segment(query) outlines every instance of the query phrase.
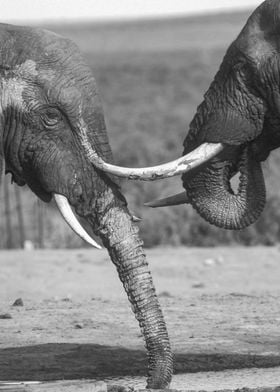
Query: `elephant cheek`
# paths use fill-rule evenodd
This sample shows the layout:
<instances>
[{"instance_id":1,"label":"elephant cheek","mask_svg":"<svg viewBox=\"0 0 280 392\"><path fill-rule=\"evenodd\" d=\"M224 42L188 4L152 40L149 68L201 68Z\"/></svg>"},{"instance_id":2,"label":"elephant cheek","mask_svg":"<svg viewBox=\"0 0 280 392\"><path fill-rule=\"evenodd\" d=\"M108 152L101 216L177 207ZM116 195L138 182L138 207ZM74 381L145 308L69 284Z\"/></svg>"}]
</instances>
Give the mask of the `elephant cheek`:
<instances>
[{"instance_id":1,"label":"elephant cheek","mask_svg":"<svg viewBox=\"0 0 280 392\"><path fill-rule=\"evenodd\" d=\"M190 179L183 175L183 183L191 204L204 219L210 223L222 228L229 229L243 229L256 221L263 210L265 203L265 186L261 166L261 164L250 158L247 149L243 152L240 160L236 167L232 162L226 161L214 161ZM230 179L236 171L240 171L239 187L236 193L232 190L230 183Z\"/></svg>"}]
</instances>

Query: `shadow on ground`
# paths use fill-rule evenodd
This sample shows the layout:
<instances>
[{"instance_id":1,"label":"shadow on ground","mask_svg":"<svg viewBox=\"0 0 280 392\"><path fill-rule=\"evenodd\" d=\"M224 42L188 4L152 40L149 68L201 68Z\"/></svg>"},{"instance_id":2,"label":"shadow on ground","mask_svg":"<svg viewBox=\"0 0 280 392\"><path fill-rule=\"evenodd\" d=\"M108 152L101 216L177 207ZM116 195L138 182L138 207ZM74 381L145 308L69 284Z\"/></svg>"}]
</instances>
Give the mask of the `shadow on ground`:
<instances>
[{"instance_id":1,"label":"shadow on ground","mask_svg":"<svg viewBox=\"0 0 280 392\"><path fill-rule=\"evenodd\" d=\"M91 378L102 379L106 377L129 376L145 376L147 364L145 351L139 350L132 350L119 347L97 345L65 344L57 344L53 343L38 345L12 348L8 348L0 350L0 380L39 380L43 381L61 379ZM280 366L280 356L243 355L239 354L203 354L177 353L175 360L175 373L183 373L203 371L216 371L230 369L252 368L253 367L262 368Z\"/></svg>"}]
</instances>

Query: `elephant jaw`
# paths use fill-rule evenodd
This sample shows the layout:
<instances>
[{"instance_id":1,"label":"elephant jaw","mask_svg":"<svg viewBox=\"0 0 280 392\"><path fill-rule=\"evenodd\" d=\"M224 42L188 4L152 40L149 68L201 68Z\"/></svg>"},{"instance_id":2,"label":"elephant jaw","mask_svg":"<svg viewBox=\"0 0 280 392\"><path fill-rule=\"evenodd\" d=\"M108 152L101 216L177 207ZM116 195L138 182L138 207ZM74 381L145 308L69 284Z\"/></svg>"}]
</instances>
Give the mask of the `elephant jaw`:
<instances>
[{"instance_id":1,"label":"elephant jaw","mask_svg":"<svg viewBox=\"0 0 280 392\"><path fill-rule=\"evenodd\" d=\"M61 193L65 193L65 186L60 189L54 190L54 187L46 183L41 183L43 182L34 180L40 176L35 177L31 176L26 178L22 179L23 178L15 174L15 172L9 169L9 170L5 172L12 172L12 178L18 185L22 185L27 184L32 191L44 202L49 203L53 199L55 202L58 209L62 216L65 221L76 234L82 239L90 245L98 249L102 249L100 245L96 243L96 241L92 239L79 222L71 208L70 204L68 200L70 200L71 204L74 204L74 196L78 197L81 191L78 188L78 194L75 195L75 189L72 188L72 196L71 198L63 196Z\"/></svg>"},{"instance_id":2,"label":"elephant jaw","mask_svg":"<svg viewBox=\"0 0 280 392\"><path fill-rule=\"evenodd\" d=\"M81 238L85 241L92 246L97 248L98 249L102 249L100 245L98 244L92 239L81 225L74 214L68 201L66 197L62 195L54 193L53 194L53 198L63 218L73 231Z\"/></svg>"}]
</instances>

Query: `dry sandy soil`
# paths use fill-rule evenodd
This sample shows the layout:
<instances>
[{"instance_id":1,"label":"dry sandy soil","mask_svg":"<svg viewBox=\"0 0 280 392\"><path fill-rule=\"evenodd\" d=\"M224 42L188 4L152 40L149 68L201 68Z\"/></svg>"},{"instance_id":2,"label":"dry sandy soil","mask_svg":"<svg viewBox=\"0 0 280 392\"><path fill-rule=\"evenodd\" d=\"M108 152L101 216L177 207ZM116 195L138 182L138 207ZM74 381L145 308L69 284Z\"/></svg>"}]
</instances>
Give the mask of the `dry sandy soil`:
<instances>
[{"instance_id":1,"label":"dry sandy soil","mask_svg":"<svg viewBox=\"0 0 280 392\"><path fill-rule=\"evenodd\" d=\"M0 256L1 273L0 280L0 315L10 314L11 318L0 319L0 380L52 380L89 378L100 380L130 380L134 378L142 382L146 371L146 358L141 335L115 270L106 252L86 249L67 251L1 251ZM267 380L280 386L280 373L277 369L280 365L280 250L276 248L215 248L209 249L159 248L147 251L148 258L176 357L175 372L175 381L187 373L206 372L206 380L214 378L215 372L227 369L247 369L252 379L257 378L258 368L267 368ZM23 306L11 306L19 296L23 301ZM188 377L188 386L195 386L191 382L193 374ZM228 378L234 370L228 370Z\"/></svg>"}]
</instances>

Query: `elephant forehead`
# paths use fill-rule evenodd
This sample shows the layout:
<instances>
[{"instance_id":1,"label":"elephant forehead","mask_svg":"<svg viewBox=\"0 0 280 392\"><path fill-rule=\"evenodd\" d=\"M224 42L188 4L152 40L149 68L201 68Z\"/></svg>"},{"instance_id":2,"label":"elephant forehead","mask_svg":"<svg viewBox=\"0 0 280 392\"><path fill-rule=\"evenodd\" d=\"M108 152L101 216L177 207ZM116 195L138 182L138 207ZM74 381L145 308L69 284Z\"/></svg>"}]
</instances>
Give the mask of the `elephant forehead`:
<instances>
[{"instance_id":1,"label":"elephant forehead","mask_svg":"<svg viewBox=\"0 0 280 392\"><path fill-rule=\"evenodd\" d=\"M41 66L38 73L37 77L37 81L39 86L46 91L51 101L54 100L60 103L63 107L66 106L67 108L67 104L71 102L80 102L82 99L82 88L79 84L76 77L65 67L60 69L59 65L46 68L48 67Z\"/></svg>"},{"instance_id":2,"label":"elephant forehead","mask_svg":"<svg viewBox=\"0 0 280 392\"><path fill-rule=\"evenodd\" d=\"M21 79L19 79L15 77L16 78L10 78L2 81L2 85L4 93L2 99L2 110L4 110L9 106L15 106L20 109L25 111L25 102L23 97L23 93L24 91L27 87L27 83Z\"/></svg>"},{"instance_id":3,"label":"elephant forehead","mask_svg":"<svg viewBox=\"0 0 280 392\"><path fill-rule=\"evenodd\" d=\"M37 76L38 75L37 66L36 62L30 58L23 63L15 67L15 74L19 76L19 77L28 78L33 78Z\"/></svg>"},{"instance_id":4,"label":"elephant forehead","mask_svg":"<svg viewBox=\"0 0 280 392\"><path fill-rule=\"evenodd\" d=\"M26 103L24 97L24 91L28 90L29 95L33 95L28 83L28 79L34 79L34 77L38 75L38 71L36 69L36 63L32 60L26 60L25 62L15 67L12 72L8 71L4 76L1 81L2 88L4 93L3 94L1 102L1 109L4 110L9 106L13 105L22 110L26 110Z\"/></svg>"}]
</instances>

